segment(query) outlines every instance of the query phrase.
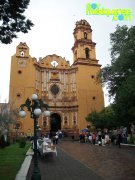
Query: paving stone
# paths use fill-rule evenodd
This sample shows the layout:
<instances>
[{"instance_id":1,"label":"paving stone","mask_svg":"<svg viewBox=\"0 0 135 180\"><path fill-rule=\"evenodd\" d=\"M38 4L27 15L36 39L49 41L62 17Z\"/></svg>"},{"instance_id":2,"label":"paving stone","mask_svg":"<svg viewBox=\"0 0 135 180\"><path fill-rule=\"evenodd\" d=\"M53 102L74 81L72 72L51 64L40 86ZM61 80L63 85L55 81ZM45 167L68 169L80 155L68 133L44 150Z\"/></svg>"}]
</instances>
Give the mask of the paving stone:
<instances>
[{"instance_id":1,"label":"paving stone","mask_svg":"<svg viewBox=\"0 0 135 180\"><path fill-rule=\"evenodd\" d=\"M102 179L107 180L134 180L135 178L135 147L125 147L119 148L116 146L96 146L88 144L70 141L61 141L57 146L58 152L58 156L47 156L44 158L39 160L39 166L42 179L43 180L90 180L88 179L94 180L98 180ZM33 163L32 162L27 178L27 180L31 179L30 178L32 173Z\"/></svg>"}]
</instances>

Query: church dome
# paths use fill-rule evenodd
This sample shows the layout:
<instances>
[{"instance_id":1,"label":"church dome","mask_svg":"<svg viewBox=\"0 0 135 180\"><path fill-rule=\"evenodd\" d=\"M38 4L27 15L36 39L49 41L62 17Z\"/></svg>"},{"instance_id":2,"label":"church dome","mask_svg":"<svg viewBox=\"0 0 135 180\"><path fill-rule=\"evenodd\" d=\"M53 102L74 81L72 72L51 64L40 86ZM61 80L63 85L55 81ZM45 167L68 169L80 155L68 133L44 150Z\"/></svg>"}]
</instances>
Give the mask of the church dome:
<instances>
[{"instance_id":1,"label":"church dome","mask_svg":"<svg viewBox=\"0 0 135 180\"><path fill-rule=\"evenodd\" d=\"M89 26L91 25L85 20L81 20L76 22L76 27L80 25L84 25Z\"/></svg>"},{"instance_id":2,"label":"church dome","mask_svg":"<svg viewBox=\"0 0 135 180\"><path fill-rule=\"evenodd\" d=\"M75 35L78 31L79 30L83 31L92 32L92 30L90 24L84 19L81 20L76 22L76 26L75 27L73 35L74 34Z\"/></svg>"}]
</instances>

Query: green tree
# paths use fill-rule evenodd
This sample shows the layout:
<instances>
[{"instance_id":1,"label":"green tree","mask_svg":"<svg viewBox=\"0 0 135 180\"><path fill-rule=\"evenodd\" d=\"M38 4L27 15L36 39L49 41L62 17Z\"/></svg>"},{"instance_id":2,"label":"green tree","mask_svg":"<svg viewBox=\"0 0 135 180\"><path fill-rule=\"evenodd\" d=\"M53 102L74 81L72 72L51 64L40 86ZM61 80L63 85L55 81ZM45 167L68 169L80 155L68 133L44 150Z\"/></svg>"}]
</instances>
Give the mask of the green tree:
<instances>
[{"instance_id":1,"label":"green tree","mask_svg":"<svg viewBox=\"0 0 135 180\"><path fill-rule=\"evenodd\" d=\"M114 110L117 115L117 121L119 122L119 126L121 124L126 126L130 123L135 123L135 74L133 75L128 77L125 82L124 81L120 88L119 87L116 95L115 100L113 107Z\"/></svg>"},{"instance_id":2,"label":"green tree","mask_svg":"<svg viewBox=\"0 0 135 180\"><path fill-rule=\"evenodd\" d=\"M110 34L112 48L111 46L111 55L112 59L111 61L111 65L108 65L102 69L101 74L103 83L107 83L108 91L109 89L110 96L116 95L118 89L126 79L127 78L134 73L135 73L135 63L134 59L135 53L135 26L132 27L128 29L127 26L121 26L123 27L118 26L117 25L116 30L114 33Z\"/></svg>"},{"instance_id":3,"label":"green tree","mask_svg":"<svg viewBox=\"0 0 135 180\"><path fill-rule=\"evenodd\" d=\"M115 116L121 125L127 124L131 122L135 122L135 26L133 26L129 28L126 26L117 26L115 32L110 35L112 48L111 46L111 55L112 59L111 61L111 65L108 65L102 69L100 76L102 77L103 83L106 83L109 91L109 95L114 98L114 102L112 107L114 111L116 116Z\"/></svg>"},{"instance_id":4,"label":"green tree","mask_svg":"<svg viewBox=\"0 0 135 180\"><path fill-rule=\"evenodd\" d=\"M28 7L30 0L0 0L0 42L6 44L7 44L11 43L13 38L17 38L17 33L21 32L24 33L28 33L28 30L31 30L31 28L33 25L33 23L28 19L26 19L26 18L23 14Z\"/></svg>"},{"instance_id":5,"label":"green tree","mask_svg":"<svg viewBox=\"0 0 135 180\"><path fill-rule=\"evenodd\" d=\"M109 129L117 126L117 122L115 120L115 115L113 110L111 106L107 106L109 107L104 108L102 111L98 112L95 111L88 115L86 118L87 121L91 122L94 127L95 125L95 128L100 128L102 129L107 128Z\"/></svg>"},{"instance_id":6,"label":"green tree","mask_svg":"<svg viewBox=\"0 0 135 180\"><path fill-rule=\"evenodd\" d=\"M101 123L99 114L95 111L93 111L93 112L89 114L85 117L86 121L91 122L94 127L97 128L101 127L102 125L102 123Z\"/></svg>"}]
</instances>

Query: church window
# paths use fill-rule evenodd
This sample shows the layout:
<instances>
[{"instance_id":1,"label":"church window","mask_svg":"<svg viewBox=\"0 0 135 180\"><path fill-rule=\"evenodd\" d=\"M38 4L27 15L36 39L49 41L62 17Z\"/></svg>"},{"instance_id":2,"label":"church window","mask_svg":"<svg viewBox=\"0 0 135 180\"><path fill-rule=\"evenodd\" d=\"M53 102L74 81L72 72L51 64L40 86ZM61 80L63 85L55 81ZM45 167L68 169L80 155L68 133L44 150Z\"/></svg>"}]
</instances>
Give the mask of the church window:
<instances>
[{"instance_id":1,"label":"church window","mask_svg":"<svg viewBox=\"0 0 135 180\"><path fill-rule=\"evenodd\" d=\"M64 119L64 124L66 125L68 123L67 120L67 116L65 116Z\"/></svg>"},{"instance_id":2,"label":"church window","mask_svg":"<svg viewBox=\"0 0 135 180\"><path fill-rule=\"evenodd\" d=\"M50 91L51 89L51 93L54 95L57 95L59 92L59 88L55 83L53 86L52 84Z\"/></svg>"},{"instance_id":3,"label":"church window","mask_svg":"<svg viewBox=\"0 0 135 180\"><path fill-rule=\"evenodd\" d=\"M18 130L20 127L20 123L16 123L15 126L15 130Z\"/></svg>"},{"instance_id":4,"label":"church window","mask_svg":"<svg viewBox=\"0 0 135 180\"><path fill-rule=\"evenodd\" d=\"M19 69L18 74L21 74L23 72L20 70Z\"/></svg>"},{"instance_id":5,"label":"church window","mask_svg":"<svg viewBox=\"0 0 135 180\"><path fill-rule=\"evenodd\" d=\"M17 93L17 96L18 98L22 96L21 95L20 93Z\"/></svg>"},{"instance_id":6,"label":"church window","mask_svg":"<svg viewBox=\"0 0 135 180\"><path fill-rule=\"evenodd\" d=\"M65 119L64 124L67 124L67 120L66 121Z\"/></svg>"},{"instance_id":7,"label":"church window","mask_svg":"<svg viewBox=\"0 0 135 180\"><path fill-rule=\"evenodd\" d=\"M88 33L84 32L84 39L87 39L87 34Z\"/></svg>"},{"instance_id":8,"label":"church window","mask_svg":"<svg viewBox=\"0 0 135 180\"><path fill-rule=\"evenodd\" d=\"M21 51L20 56L23 57L24 57L24 51Z\"/></svg>"},{"instance_id":9,"label":"church window","mask_svg":"<svg viewBox=\"0 0 135 180\"><path fill-rule=\"evenodd\" d=\"M76 121L74 119L73 123L74 121L74 125L76 125Z\"/></svg>"},{"instance_id":10,"label":"church window","mask_svg":"<svg viewBox=\"0 0 135 180\"><path fill-rule=\"evenodd\" d=\"M82 24L85 25L85 21L82 21Z\"/></svg>"},{"instance_id":11,"label":"church window","mask_svg":"<svg viewBox=\"0 0 135 180\"><path fill-rule=\"evenodd\" d=\"M89 59L89 48L85 48L85 51L86 59Z\"/></svg>"},{"instance_id":12,"label":"church window","mask_svg":"<svg viewBox=\"0 0 135 180\"><path fill-rule=\"evenodd\" d=\"M58 66L58 62L54 60L51 62L52 67L53 66L54 67Z\"/></svg>"},{"instance_id":13,"label":"church window","mask_svg":"<svg viewBox=\"0 0 135 180\"><path fill-rule=\"evenodd\" d=\"M22 123L21 122L17 122L14 126L14 128L16 132L20 129L22 129Z\"/></svg>"},{"instance_id":14,"label":"church window","mask_svg":"<svg viewBox=\"0 0 135 180\"><path fill-rule=\"evenodd\" d=\"M94 75L91 75L91 78L94 79Z\"/></svg>"}]
</instances>

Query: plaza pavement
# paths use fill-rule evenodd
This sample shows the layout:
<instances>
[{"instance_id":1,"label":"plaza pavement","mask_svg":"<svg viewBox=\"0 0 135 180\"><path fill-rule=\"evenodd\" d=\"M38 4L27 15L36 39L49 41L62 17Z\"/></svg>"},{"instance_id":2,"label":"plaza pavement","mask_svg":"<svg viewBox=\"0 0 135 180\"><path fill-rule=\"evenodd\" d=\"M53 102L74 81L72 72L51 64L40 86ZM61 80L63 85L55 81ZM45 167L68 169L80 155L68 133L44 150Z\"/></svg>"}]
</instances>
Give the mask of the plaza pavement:
<instances>
[{"instance_id":1,"label":"plaza pavement","mask_svg":"<svg viewBox=\"0 0 135 180\"><path fill-rule=\"evenodd\" d=\"M57 145L58 155L59 156L47 156L44 158L39 160L39 166L42 179L43 180L98 180L135 180L135 147L122 146L121 148L118 148L118 146L96 146L84 143L80 143L75 141L62 141ZM33 165L33 161L32 161L26 180L30 180L31 175L32 173Z\"/></svg>"}]
</instances>

